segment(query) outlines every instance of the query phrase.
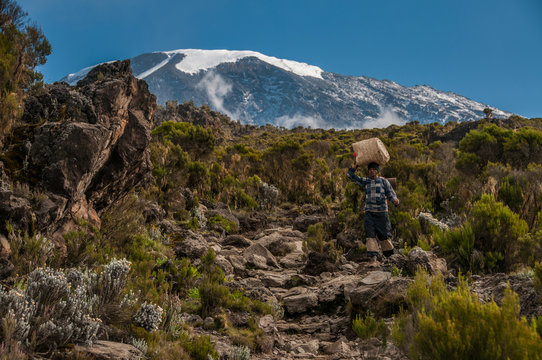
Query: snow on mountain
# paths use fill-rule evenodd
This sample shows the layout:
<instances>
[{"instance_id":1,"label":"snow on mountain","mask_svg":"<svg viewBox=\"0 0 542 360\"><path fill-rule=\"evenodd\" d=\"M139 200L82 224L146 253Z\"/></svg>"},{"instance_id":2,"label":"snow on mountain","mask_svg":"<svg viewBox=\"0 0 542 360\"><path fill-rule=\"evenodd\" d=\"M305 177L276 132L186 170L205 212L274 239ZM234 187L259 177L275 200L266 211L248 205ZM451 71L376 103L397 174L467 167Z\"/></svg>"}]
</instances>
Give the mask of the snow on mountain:
<instances>
[{"instance_id":1,"label":"snow on mountain","mask_svg":"<svg viewBox=\"0 0 542 360\"><path fill-rule=\"evenodd\" d=\"M244 123L262 125L268 123L289 128L297 126L325 128L363 128L384 127L416 120L422 123L475 120L484 117L483 108L490 107L454 93L437 90L427 86L406 87L388 80L382 81L362 76L358 77L348 76L326 72L318 67L295 61L280 59L252 51L182 49L144 54L131 59L132 70L135 76L146 81L150 89L157 97L158 103L163 104L172 99L181 103L192 99L196 105L208 104L212 108ZM69 75L62 80L74 85L87 74L91 67ZM506 117L512 114L492 108L494 116Z\"/></svg>"}]
</instances>

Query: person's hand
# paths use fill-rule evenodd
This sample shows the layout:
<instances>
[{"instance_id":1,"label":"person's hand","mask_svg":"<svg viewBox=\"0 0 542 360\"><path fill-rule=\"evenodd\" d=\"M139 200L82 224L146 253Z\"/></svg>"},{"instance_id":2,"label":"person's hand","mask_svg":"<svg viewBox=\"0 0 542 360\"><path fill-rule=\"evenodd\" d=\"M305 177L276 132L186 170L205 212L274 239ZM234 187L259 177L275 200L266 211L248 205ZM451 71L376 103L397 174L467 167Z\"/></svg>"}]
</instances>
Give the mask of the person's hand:
<instances>
[{"instance_id":1,"label":"person's hand","mask_svg":"<svg viewBox=\"0 0 542 360\"><path fill-rule=\"evenodd\" d=\"M358 169L359 165L357 164L353 164L352 167L353 168L356 170Z\"/></svg>"},{"instance_id":2,"label":"person's hand","mask_svg":"<svg viewBox=\"0 0 542 360\"><path fill-rule=\"evenodd\" d=\"M396 198L393 203L394 203L395 206L398 206L400 202L398 198Z\"/></svg>"}]
</instances>

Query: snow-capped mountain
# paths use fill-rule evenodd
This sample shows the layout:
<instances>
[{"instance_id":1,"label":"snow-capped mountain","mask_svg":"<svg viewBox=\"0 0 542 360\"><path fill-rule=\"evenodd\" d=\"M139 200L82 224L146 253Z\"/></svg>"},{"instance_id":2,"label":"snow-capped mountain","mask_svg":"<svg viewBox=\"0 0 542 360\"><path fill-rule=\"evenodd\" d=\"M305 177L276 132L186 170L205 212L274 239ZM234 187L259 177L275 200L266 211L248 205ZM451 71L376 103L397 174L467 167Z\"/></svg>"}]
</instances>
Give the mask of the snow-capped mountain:
<instances>
[{"instance_id":1,"label":"snow-capped mountain","mask_svg":"<svg viewBox=\"0 0 542 360\"><path fill-rule=\"evenodd\" d=\"M134 75L148 83L150 91L156 95L158 103L163 104L170 100L176 100L181 103L192 99L196 105L207 104L214 110L227 114L234 120L239 120L243 123L262 125L268 123L289 128L299 126L318 128L364 128L385 127L392 124L400 124L416 120L422 123L475 120L484 117L483 109L488 106L451 92L440 91L427 86L406 87L387 80L382 81L362 76L345 76L324 71L318 67L295 61L280 59L251 51L206 50L187 49L143 54L130 60ZM61 79L73 85L88 73L90 67ZM494 116L505 117L512 114L492 108Z\"/></svg>"}]
</instances>

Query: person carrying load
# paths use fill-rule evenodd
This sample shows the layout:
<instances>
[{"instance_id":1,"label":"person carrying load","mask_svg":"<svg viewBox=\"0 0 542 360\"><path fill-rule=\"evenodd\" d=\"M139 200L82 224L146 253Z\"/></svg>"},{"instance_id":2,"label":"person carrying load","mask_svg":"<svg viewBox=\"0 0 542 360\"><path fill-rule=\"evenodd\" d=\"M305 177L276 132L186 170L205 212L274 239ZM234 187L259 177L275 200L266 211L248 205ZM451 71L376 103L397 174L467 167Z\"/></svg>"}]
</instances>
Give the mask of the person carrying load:
<instances>
[{"instance_id":1,"label":"person carrying load","mask_svg":"<svg viewBox=\"0 0 542 360\"><path fill-rule=\"evenodd\" d=\"M361 177L355 174L356 170L369 159L375 159L370 152L362 150L363 158L356 157L356 161L347 173L348 178L361 187L366 194L364 223L366 235L366 240L367 256L375 261L381 247L384 256L388 257L393 254L394 247L392 242L391 225L388 213L388 201L392 202L397 207L400 202L389 180L379 176L380 166L376 161L369 162L367 166L369 177ZM390 158L383 143L379 139L375 138L361 142L373 141L382 153L382 147L384 152L384 158L375 157L384 163ZM355 150L359 142L353 145Z\"/></svg>"}]
</instances>

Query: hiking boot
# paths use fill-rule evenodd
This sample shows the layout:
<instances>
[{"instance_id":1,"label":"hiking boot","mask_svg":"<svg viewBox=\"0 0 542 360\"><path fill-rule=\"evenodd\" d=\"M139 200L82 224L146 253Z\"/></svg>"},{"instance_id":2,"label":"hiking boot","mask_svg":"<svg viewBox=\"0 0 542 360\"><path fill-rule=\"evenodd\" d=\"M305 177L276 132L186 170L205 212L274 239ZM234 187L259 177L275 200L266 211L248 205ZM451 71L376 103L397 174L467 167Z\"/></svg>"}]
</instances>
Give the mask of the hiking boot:
<instances>
[{"instance_id":1,"label":"hiking boot","mask_svg":"<svg viewBox=\"0 0 542 360\"><path fill-rule=\"evenodd\" d=\"M366 265L366 267L371 268L377 268L381 266L381 264L377 257L378 256L374 256L370 258Z\"/></svg>"}]
</instances>

